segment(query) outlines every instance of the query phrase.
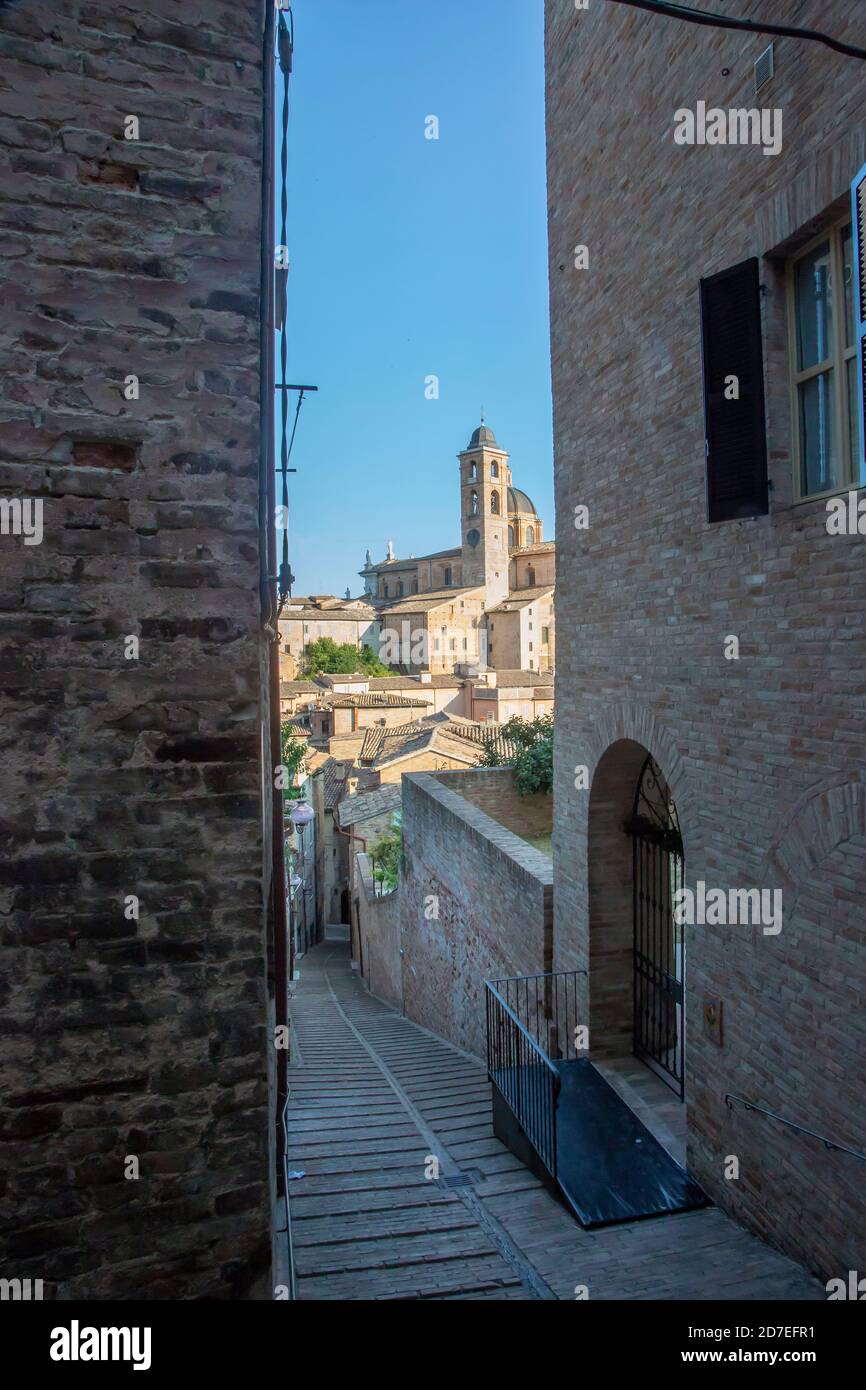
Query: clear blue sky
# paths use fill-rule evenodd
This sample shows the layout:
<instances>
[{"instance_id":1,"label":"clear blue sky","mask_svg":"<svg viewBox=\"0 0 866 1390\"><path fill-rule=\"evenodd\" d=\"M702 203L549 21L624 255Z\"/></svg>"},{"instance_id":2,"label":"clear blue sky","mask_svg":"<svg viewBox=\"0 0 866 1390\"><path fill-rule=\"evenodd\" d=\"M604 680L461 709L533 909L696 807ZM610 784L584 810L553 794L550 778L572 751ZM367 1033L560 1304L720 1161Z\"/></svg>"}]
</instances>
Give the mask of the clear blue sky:
<instances>
[{"instance_id":1,"label":"clear blue sky","mask_svg":"<svg viewBox=\"0 0 866 1390\"><path fill-rule=\"evenodd\" d=\"M400 557L459 544L457 452L466 445L483 407L501 446L510 450L515 483L529 493L553 538L553 498L544 150L543 0L294 0L295 48L289 147L289 379L320 386L303 407L293 461L291 555L297 594L361 592L360 569L367 546L381 560L390 537ZM425 400L424 379L433 373L440 378L440 400ZM425 117L439 116L440 140L424 139Z\"/></svg>"}]
</instances>

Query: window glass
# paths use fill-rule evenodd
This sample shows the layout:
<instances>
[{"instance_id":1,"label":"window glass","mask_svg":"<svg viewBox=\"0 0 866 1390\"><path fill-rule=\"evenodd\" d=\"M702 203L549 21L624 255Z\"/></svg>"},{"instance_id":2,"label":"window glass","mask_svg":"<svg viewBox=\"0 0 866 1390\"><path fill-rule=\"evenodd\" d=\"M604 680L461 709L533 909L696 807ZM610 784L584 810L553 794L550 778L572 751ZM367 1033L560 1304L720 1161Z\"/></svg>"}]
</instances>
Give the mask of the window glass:
<instances>
[{"instance_id":1,"label":"window glass","mask_svg":"<svg viewBox=\"0 0 866 1390\"><path fill-rule=\"evenodd\" d=\"M834 373L829 371L812 378L798 387L799 401L801 466L801 490L805 494L823 491L838 486L840 480L838 468L836 434L833 417L833 399Z\"/></svg>"},{"instance_id":2,"label":"window glass","mask_svg":"<svg viewBox=\"0 0 866 1390\"><path fill-rule=\"evenodd\" d=\"M797 312L797 366L801 371L826 361L832 355L832 306L830 296L830 244L825 242L797 263L795 289Z\"/></svg>"}]
</instances>

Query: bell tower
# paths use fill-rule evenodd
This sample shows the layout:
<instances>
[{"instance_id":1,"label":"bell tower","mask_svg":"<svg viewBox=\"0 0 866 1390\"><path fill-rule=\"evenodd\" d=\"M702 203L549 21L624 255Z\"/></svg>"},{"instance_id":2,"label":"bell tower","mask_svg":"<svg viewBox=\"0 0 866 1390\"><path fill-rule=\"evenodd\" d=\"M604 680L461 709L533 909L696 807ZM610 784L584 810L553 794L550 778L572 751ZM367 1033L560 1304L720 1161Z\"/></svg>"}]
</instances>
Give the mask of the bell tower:
<instances>
[{"instance_id":1,"label":"bell tower","mask_svg":"<svg viewBox=\"0 0 866 1390\"><path fill-rule=\"evenodd\" d=\"M487 427L482 416L481 424L473 433L467 449L459 454L460 474L462 581L465 587L485 585L487 590L487 606L493 606L509 593L508 490L512 484L508 453L498 446L493 431Z\"/></svg>"}]
</instances>

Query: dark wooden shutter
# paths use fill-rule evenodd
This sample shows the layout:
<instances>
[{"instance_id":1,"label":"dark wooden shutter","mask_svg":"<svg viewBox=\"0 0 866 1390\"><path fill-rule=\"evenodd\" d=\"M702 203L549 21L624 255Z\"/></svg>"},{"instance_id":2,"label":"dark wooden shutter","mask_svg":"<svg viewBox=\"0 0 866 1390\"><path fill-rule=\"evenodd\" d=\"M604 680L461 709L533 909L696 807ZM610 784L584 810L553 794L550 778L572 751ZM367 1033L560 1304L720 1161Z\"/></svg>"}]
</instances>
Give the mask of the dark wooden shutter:
<instances>
[{"instance_id":1,"label":"dark wooden shutter","mask_svg":"<svg viewBox=\"0 0 866 1390\"><path fill-rule=\"evenodd\" d=\"M853 467L853 480L855 484L866 482L866 166L863 166L852 184L852 205L854 232L854 259L856 326L858 357L857 381L859 432L859 438L852 441Z\"/></svg>"},{"instance_id":2,"label":"dark wooden shutter","mask_svg":"<svg viewBox=\"0 0 866 1390\"><path fill-rule=\"evenodd\" d=\"M768 489L759 274L758 260L753 258L701 281L701 311L706 453L707 515L710 524L768 513ZM737 377L739 399L725 399L726 379Z\"/></svg>"}]
</instances>

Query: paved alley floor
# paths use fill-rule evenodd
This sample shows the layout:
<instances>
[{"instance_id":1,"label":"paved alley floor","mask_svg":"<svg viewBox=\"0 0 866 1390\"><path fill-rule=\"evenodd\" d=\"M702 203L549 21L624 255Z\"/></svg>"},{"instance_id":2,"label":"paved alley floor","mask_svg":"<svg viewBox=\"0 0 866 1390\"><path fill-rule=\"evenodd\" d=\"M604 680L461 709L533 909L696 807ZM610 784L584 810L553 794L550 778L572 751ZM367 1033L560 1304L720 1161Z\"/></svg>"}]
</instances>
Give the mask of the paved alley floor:
<instances>
[{"instance_id":1,"label":"paved alley floor","mask_svg":"<svg viewBox=\"0 0 866 1390\"><path fill-rule=\"evenodd\" d=\"M490 1088L484 1067L371 997L351 969L347 944L325 942L302 959L292 1015L297 1053L290 1069L289 1164L306 1175L290 1183L292 1227L299 1299L574 1299L577 1287L586 1286L590 1299L717 1299L746 1300L825 1299L822 1286L714 1208L586 1232L532 1174L492 1134ZM431 1158L439 1160L439 1179L430 1178Z\"/></svg>"}]
</instances>

